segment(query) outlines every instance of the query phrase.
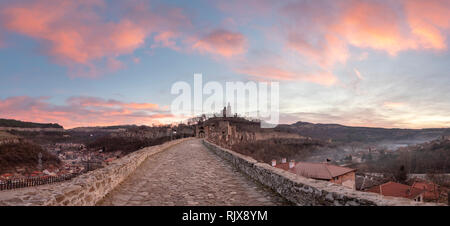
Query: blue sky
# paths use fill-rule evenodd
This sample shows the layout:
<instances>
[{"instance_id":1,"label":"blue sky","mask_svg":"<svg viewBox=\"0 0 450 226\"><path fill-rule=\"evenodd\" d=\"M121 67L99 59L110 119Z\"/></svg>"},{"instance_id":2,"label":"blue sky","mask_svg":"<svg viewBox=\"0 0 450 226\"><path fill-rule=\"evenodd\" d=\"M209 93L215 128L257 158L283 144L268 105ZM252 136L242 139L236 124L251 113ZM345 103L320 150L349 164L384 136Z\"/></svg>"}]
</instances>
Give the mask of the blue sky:
<instances>
[{"instance_id":1,"label":"blue sky","mask_svg":"<svg viewBox=\"0 0 450 226\"><path fill-rule=\"evenodd\" d=\"M124 124L153 124L178 122L182 119L171 115L168 108L175 97L169 91L175 81L193 82L193 73L202 73L205 81L280 81L280 111L282 123L292 123L300 120L321 123L337 123L349 125L411 128L450 127L450 58L448 49L450 24L450 2L441 0L425 1L326 1L289 0L283 1L256 0L242 1L109 1L61 1L57 3L47 0L30 1L21 0L0 2L0 117L41 122L57 122L66 127Z\"/></svg>"}]
</instances>

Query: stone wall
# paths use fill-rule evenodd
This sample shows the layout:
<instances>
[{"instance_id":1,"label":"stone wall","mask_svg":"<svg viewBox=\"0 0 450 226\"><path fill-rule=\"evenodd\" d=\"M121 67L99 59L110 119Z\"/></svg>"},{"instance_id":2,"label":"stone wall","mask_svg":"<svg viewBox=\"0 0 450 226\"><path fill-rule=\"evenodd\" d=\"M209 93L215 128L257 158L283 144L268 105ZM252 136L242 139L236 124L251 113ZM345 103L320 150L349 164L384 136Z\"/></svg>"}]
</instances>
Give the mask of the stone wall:
<instances>
[{"instance_id":1,"label":"stone wall","mask_svg":"<svg viewBox=\"0 0 450 226\"><path fill-rule=\"evenodd\" d=\"M291 139L306 139L308 138L295 133L282 132L267 128L261 128L260 122L255 122L240 118L225 118L220 117L216 118L212 118L204 122L196 127L196 136L200 138L200 130L202 133L201 138L205 137L208 141L230 149L234 144L252 143L256 141L278 138Z\"/></svg>"},{"instance_id":2,"label":"stone wall","mask_svg":"<svg viewBox=\"0 0 450 226\"><path fill-rule=\"evenodd\" d=\"M149 157L155 154L165 150L172 146L191 138L186 138L167 142L161 145L148 147L132 153L114 161L106 167L83 174L69 181L59 183L6 191L0 191L0 206L8 205L35 206L57 206L61 205L68 206L90 206L94 205L130 175L145 160Z\"/></svg>"},{"instance_id":3,"label":"stone wall","mask_svg":"<svg viewBox=\"0 0 450 226\"><path fill-rule=\"evenodd\" d=\"M298 205L339 206L408 206L441 205L433 203L423 203L415 202L411 200L403 198L386 197L373 193L368 193L354 190L329 182L305 178L278 168L273 167L268 164L258 162L252 158L218 146L203 139L203 144L216 154L232 163L237 168L252 178L267 186L288 200Z\"/></svg>"}]
</instances>

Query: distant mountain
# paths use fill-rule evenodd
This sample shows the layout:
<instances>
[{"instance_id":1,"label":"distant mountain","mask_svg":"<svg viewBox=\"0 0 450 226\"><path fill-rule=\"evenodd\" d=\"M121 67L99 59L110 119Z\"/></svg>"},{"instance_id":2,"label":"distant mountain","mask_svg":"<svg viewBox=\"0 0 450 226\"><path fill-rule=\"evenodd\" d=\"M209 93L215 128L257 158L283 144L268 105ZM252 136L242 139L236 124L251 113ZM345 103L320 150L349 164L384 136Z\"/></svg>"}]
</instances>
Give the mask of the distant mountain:
<instances>
[{"instance_id":1,"label":"distant mountain","mask_svg":"<svg viewBox=\"0 0 450 226\"><path fill-rule=\"evenodd\" d=\"M112 130L125 129L136 128L139 126L135 125L114 125L112 126L101 126L83 127L78 127L70 129L69 130L75 131L92 130Z\"/></svg>"},{"instance_id":2,"label":"distant mountain","mask_svg":"<svg viewBox=\"0 0 450 226\"><path fill-rule=\"evenodd\" d=\"M333 141L344 142L377 142L391 140L425 140L423 141L434 139L444 135L450 135L450 128L413 129L392 129L368 127L355 127L336 124L317 124L300 121L296 123L288 125L278 125L276 129L283 131L294 132L304 136L306 136L317 139L325 140L332 139Z\"/></svg>"},{"instance_id":3,"label":"distant mountain","mask_svg":"<svg viewBox=\"0 0 450 226\"><path fill-rule=\"evenodd\" d=\"M26 122L17 120L9 119L0 119L0 127L5 127L24 128L58 128L62 129L63 128L61 125L54 123L42 123Z\"/></svg>"}]
</instances>

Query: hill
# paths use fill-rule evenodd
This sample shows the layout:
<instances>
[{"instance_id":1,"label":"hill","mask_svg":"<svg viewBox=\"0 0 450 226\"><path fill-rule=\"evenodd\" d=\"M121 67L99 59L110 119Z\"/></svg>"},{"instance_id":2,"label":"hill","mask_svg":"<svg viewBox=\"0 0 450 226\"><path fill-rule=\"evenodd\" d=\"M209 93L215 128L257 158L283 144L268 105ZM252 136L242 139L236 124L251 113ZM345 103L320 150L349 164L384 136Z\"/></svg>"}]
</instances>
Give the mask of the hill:
<instances>
[{"instance_id":1,"label":"hill","mask_svg":"<svg viewBox=\"0 0 450 226\"><path fill-rule=\"evenodd\" d=\"M136 125L114 125L112 126L102 126L84 127L78 127L70 129L67 130L72 131L97 131L101 130L105 131L110 130L110 131L119 130L123 130L135 128L140 127Z\"/></svg>"},{"instance_id":2,"label":"hill","mask_svg":"<svg viewBox=\"0 0 450 226\"><path fill-rule=\"evenodd\" d=\"M269 163L274 159L280 161L282 157L290 160L303 161L308 161L312 156L321 155L328 153L331 155L335 152L343 151L338 147L319 140L301 139L293 138L295 139L283 138L273 138L269 139L259 140L249 143L243 142L232 145L231 149L241 154L249 156L259 161Z\"/></svg>"},{"instance_id":3,"label":"hill","mask_svg":"<svg viewBox=\"0 0 450 226\"><path fill-rule=\"evenodd\" d=\"M158 145L173 139L177 139L186 137L190 137L194 136L193 128L185 125L179 125L176 127L171 128L169 127L162 127L134 126L127 129L126 131L111 133L96 139L92 142L87 143L88 148L95 150L102 149L106 152L121 151L125 153L129 153L140 149L144 147ZM176 131L176 134L171 132Z\"/></svg>"},{"instance_id":4,"label":"hill","mask_svg":"<svg viewBox=\"0 0 450 226\"><path fill-rule=\"evenodd\" d=\"M5 127L24 128L58 128L62 129L63 128L61 125L54 123L42 123L26 122L17 120L9 119L0 119L0 127Z\"/></svg>"},{"instance_id":5,"label":"hill","mask_svg":"<svg viewBox=\"0 0 450 226\"><path fill-rule=\"evenodd\" d=\"M350 165L350 167L357 168L359 172L373 172L382 173L386 175L392 175L398 178L402 168L403 168L403 173L420 174L445 174L450 173L450 139L447 137L441 137L441 138L420 144L410 146L401 148L394 152L380 152L376 158L370 153L366 153L364 157L367 161Z\"/></svg>"},{"instance_id":6,"label":"hill","mask_svg":"<svg viewBox=\"0 0 450 226\"><path fill-rule=\"evenodd\" d=\"M417 129L399 129L395 128L391 129L384 128L364 127L355 127L336 124L317 124L300 121L296 123L288 125L278 125L277 128L282 131L286 131L293 132L316 139L327 140L332 139L332 141L343 142L377 142L391 140L417 140L423 142L438 138L443 135L450 135L450 128Z\"/></svg>"},{"instance_id":7,"label":"hill","mask_svg":"<svg viewBox=\"0 0 450 226\"><path fill-rule=\"evenodd\" d=\"M400 160L403 162L410 172L415 173L450 173L450 138L446 137L442 137L441 139L438 139L418 145L398 149Z\"/></svg>"},{"instance_id":8,"label":"hill","mask_svg":"<svg viewBox=\"0 0 450 226\"><path fill-rule=\"evenodd\" d=\"M60 160L57 157L42 149L40 146L30 142L21 142L17 143L9 143L0 145L0 173L11 173L15 171L17 167L21 167L30 172L36 169L38 164L38 157L39 153L42 153L42 165L44 169L51 165L56 166L60 164Z\"/></svg>"}]
</instances>

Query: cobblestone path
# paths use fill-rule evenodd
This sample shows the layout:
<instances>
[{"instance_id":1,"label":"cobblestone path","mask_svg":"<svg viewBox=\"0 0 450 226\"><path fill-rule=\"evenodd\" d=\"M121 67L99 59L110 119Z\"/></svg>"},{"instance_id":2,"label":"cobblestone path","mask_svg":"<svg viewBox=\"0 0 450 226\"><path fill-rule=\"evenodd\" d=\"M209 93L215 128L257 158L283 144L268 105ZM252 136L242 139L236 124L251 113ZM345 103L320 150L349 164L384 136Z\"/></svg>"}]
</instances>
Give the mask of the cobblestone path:
<instances>
[{"instance_id":1,"label":"cobblestone path","mask_svg":"<svg viewBox=\"0 0 450 226\"><path fill-rule=\"evenodd\" d=\"M186 141L167 150L150 157L128 178L105 197L98 205L159 205L163 206L216 205L241 205L245 206L252 205L289 205L289 203L272 191L264 187L240 172L227 162L208 150L199 139Z\"/></svg>"}]
</instances>

